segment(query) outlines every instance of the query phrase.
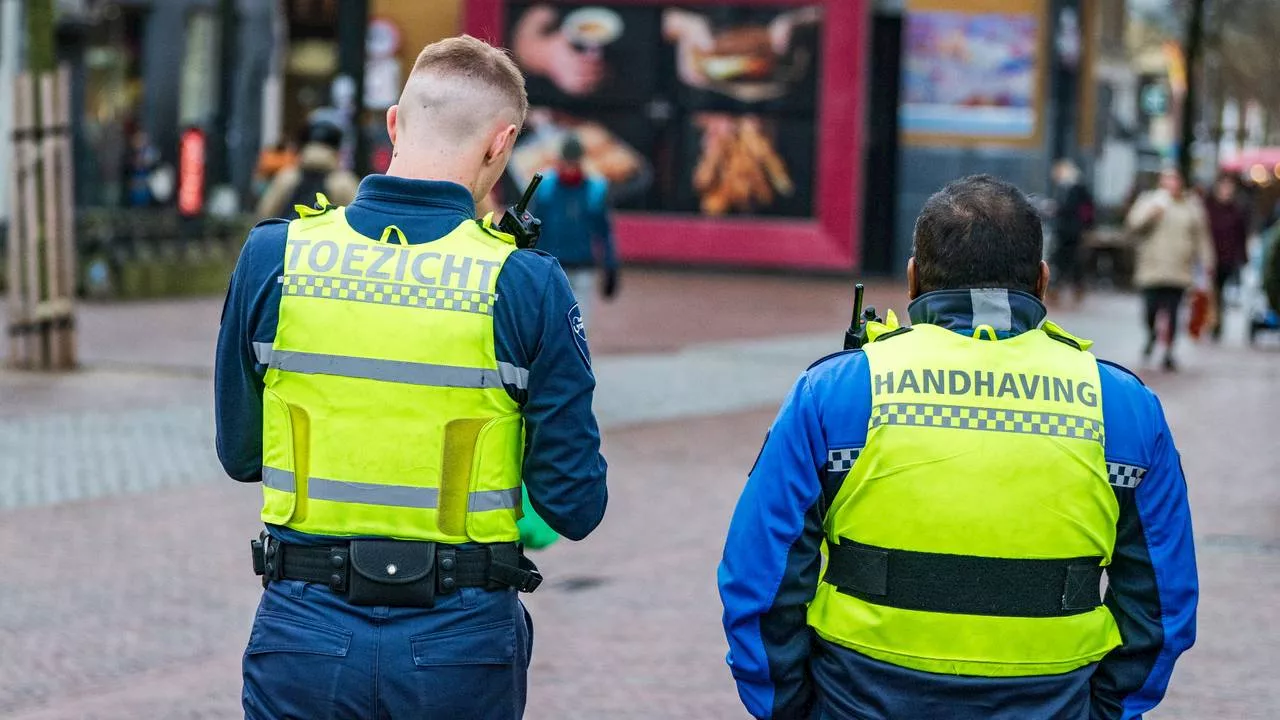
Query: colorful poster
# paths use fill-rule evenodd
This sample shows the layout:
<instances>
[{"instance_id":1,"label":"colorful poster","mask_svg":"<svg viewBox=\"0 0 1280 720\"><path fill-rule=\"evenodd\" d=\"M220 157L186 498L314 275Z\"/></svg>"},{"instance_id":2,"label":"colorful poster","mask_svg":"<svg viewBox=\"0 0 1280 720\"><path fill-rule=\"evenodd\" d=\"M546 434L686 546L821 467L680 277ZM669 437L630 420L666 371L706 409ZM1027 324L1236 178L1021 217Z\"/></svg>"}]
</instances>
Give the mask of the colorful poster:
<instances>
[{"instance_id":1,"label":"colorful poster","mask_svg":"<svg viewBox=\"0 0 1280 720\"><path fill-rule=\"evenodd\" d=\"M535 171L557 166L565 140L572 134L582 143L586 170L603 176L610 182L612 198L619 208L714 216L753 215L812 218L816 167L817 88L824 7L820 5L769 7L746 3L728 3L687 8L675 3L601 4L522 2L508 6L507 38L512 54L525 74L533 109L513 156L509 174L514 187L521 187Z\"/></svg>"},{"instance_id":2,"label":"colorful poster","mask_svg":"<svg viewBox=\"0 0 1280 720\"><path fill-rule=\"evenodd\" d=\"M966 139L998 141L1033 141L1039 133L1041 21L1037 13L977 13L949 10L910 11L906 22L901 127L909 141L927 141L929 135L939 139Z\"/></svg>"}]
</instances>

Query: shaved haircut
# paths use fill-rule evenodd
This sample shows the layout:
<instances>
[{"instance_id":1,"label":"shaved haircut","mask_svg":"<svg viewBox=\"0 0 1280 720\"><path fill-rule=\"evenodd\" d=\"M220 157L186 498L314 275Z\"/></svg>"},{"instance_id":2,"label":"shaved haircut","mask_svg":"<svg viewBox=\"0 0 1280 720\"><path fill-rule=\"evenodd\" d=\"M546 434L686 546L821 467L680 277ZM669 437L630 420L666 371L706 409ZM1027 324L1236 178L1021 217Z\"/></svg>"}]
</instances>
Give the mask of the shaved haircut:
<instances>
[{"instance_id":1,"label":"shaved haircut","mask_svg":"<svg viewBox=\"0 0 1280 720\"><path fill-rule=\"evenodd\" d=\"M419 54L400 98L399 120L401 127L413 134L425 132L447 141L458 142L470 139L486 129L491 120L503 118L520 128L528 113L528 100L523 75L507 53L468 34L427 45Z\"/></svg>"}]
</instances>

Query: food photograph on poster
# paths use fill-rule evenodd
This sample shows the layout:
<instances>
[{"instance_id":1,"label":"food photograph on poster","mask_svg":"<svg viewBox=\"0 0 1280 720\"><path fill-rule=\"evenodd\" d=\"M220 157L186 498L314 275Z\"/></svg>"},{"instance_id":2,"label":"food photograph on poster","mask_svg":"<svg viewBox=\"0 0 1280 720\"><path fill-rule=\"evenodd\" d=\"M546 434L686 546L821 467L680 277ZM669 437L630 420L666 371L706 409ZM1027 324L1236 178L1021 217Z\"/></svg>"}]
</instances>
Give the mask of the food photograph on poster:
<instances>
[{"instance_id":1,"label":"food photograph on poster","mask_svg":"<svg viewBox=\"0 0 1280 720\"><path fill-rule=\"evenodd\" d=\"M536 106L531 108L524 130L517 142L508 169L513 188L524 188L535 173L554 167L560 161L563 145L570 135L576 136L584 149L583 165L587 172L599 175L608 180L612 202L618 207L629 209L648 207L653 184L654 170L649 158L651 129L646 118L619 112L596 113L589 119L567 112Z\"/></svg>"},{"instance_id":2,"label":"food photograph on poster","mask_svg":"<svg viewBox=\"0 0 1280 720\"><path fill-rule=\"evenodd\" d=\"M866 0L467 0L467 31L503 43L525 75L532 110L512 156L502 195L515 197L535 173L560 167L566 138L580 139L587 171L607 179L620 250L626 258L690 260L772 266L844 267L854 261L858 233L855 218L862 172L856 160L863 91L858 53L829 64L828 55L866 39ZM756 218L768 218L770 223L749 225Z\"/></svg>"},{"instance_id":3,"label":"food photograph on poster","mask_svg":"<svg viewBox=\"0 0 1280 720\"><path fill-rule=\"evenodd\" d=\"M575 6L539 2L511 4L508 8L508 48L525 74L531 103L555 106L568 104L587 106L604 102L636 103L649 101L655 93L658 80L657 13L651 8L596 5Z\"/></svg>"},{"instance_id":4,"label":"food photograph on poster","mask_svg":"<svg viewBox=\"0 0 1280 720\"><path fill-rule=\"evenodd\" d=\"M689 125L693 142L683 155L693 162L684 166L679 185L682 189L682 208L709 216L736 214L774 215L803 217L811 214L813 135L811 124L803 121L768 118L752 114L741 115L707 112L691 115Z\"/></svg>"},{"instance_id":5,"label":"food photograph on poster","mask_svg":"<svg viewBox=\"0 0 1280 720\"><path fill-rule=\"evenodd\" d=\"M699 106L725 106L724 98L757 109L813 110L815 101L819 43L818 27L822 17L822 8L817 6L783 9L745 8L727 4L695 9L668 8L662 12L662 39L674 49L674 67L682 101Z\"/></svg>"}]
</instances>

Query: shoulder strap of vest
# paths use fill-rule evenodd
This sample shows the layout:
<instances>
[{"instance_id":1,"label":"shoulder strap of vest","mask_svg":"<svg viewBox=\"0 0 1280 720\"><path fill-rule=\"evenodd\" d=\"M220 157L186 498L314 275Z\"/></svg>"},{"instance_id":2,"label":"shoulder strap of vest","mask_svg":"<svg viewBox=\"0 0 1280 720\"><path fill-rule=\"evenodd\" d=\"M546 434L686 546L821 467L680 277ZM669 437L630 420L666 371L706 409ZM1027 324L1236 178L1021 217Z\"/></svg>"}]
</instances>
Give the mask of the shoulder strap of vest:
<instances>
[{"instance_id":1,"label":"shoulder strap of vest","mask_svg":"<svg viewBox=\"0 0 1280 720\"><path fill-rule=\"evenodd\" d=\"M321 192L317 192L315 205L311 206L300 204L294 205L294 209L298 213L299 218L306 219L319 216L329 212L337 207L328 200L325 194Z\"/></svg>"},{"instance_id":2,"label":"shoulder strap of vest","mask_svg":"<svg viewBox=\"0 0 1280 720\"><path fill-rule=\"evenodd\" d=\"M1068 332L1060 326L1053 322L1047 320L1041 325L1041 330L1051 338L1062 343L1081 351L1087 351L1093 346L1093 341L1076 336Z\"/></svg>"},{"instance_id":3,"label":"shoulder strap of vest","mask_svg":"<svg viewBox=\"0 0 1280 720\"><path fill-rule=\"evenodd\" d=\"M516 244L515 236L499 231L494 223L494 213L490 212L483 217L475 221L476 225L484 232L490 236L504 243L515 246Z\"/></svg>"},{"instance_id":4,"label":"shoulder strap of vest","mask_svg":"<svg viewBox=\"0 0 1280 720\"><path fill-rule=\"evenodd\" d=\"M885 321L872 321L867 323L867 336L870 342L877 342L901 335L911 330L910 326L901 326L895 312L891 309L886 314Z\"/></svg>"}]
</instances>

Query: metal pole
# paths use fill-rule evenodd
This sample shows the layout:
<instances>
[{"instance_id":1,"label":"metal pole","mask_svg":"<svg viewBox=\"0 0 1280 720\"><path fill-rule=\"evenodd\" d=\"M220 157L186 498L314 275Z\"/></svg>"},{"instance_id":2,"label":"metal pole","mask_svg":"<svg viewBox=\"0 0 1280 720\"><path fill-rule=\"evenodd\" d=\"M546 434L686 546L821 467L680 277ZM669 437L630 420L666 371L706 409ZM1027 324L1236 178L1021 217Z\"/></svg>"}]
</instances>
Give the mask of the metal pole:
<instances>
[{"instance_id":1,"label":"metal pole","mask_svg":"<svg viewBox=\"0 0 1280 720\"><path fill-rule=\"evenodd\" d=\"M234 101L234 85L239 66L236 50L237 46L238 18L234 0L219 0L219 32L220 78L217 104L209 135L209 163L207 177L208 187L213 188L230 182L230 148L228 140Z\"/></svg>"},{"instance_id":2,"label":"metal pole","mask_svg":"<svg viewBox=\"0 0 1280 720\"><path fill-rule=\"evenodd\" d=\"M1195 138L1195 128L1199 98L1199 74L1197 70L1203 46L1205 5L1207 0L1193 0L1189 22L1186 51L1186 92L1183 104L1181 122L1181 138L1179 148L1178 165L1185 179L1190 183L1194 157L1192 148Z\"/></svg>"},{"instance_id":3,"label":"metal pole","mask_svg":"<svg viewBox=\"0 0 1280 720\"><path fill-rule=\"evenodd\" d=\"M364 82L366 59L366 40L368 24L368 0L339 0L338 15L339 73L351 78L355 85L355 95L351 121L355 133L354 150L355 173L362 176L368 172L367 143L360 121L364 106Z\"/></svg>"}]
</instances>

